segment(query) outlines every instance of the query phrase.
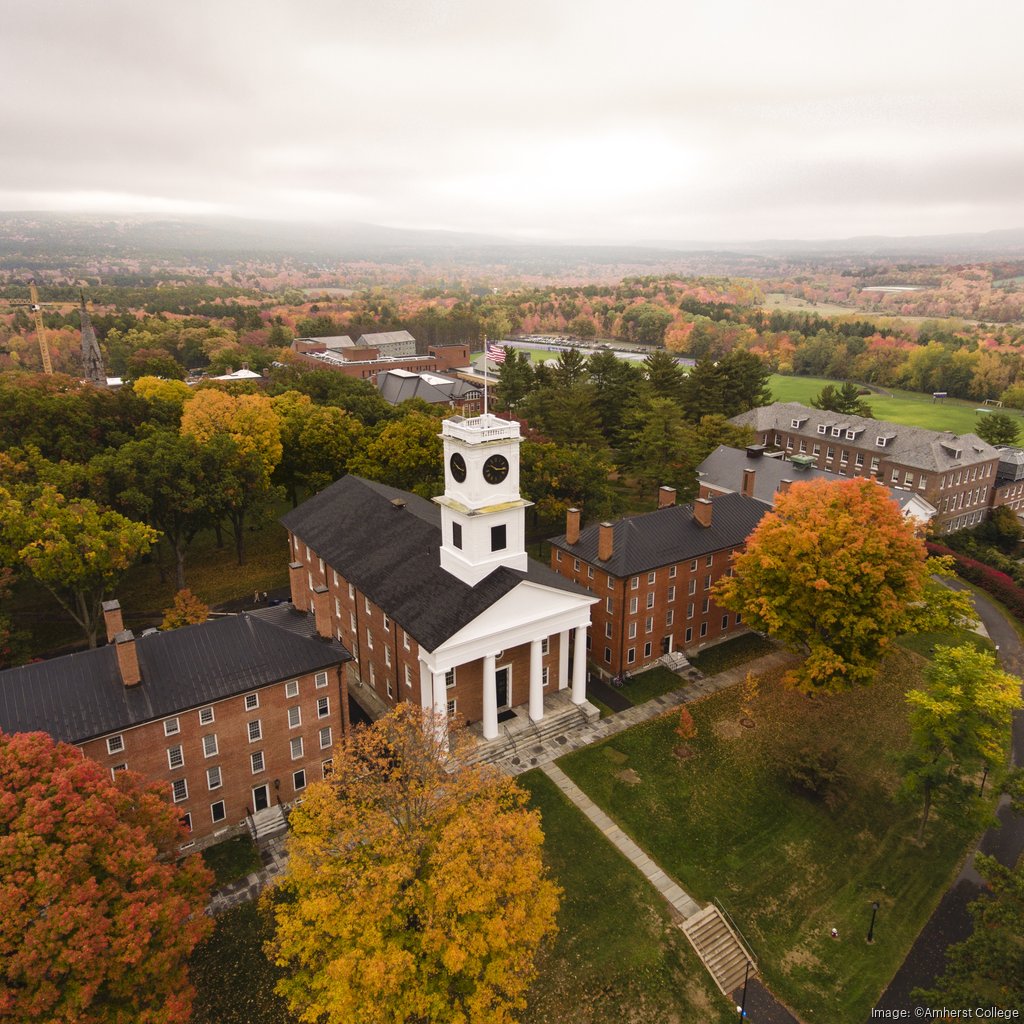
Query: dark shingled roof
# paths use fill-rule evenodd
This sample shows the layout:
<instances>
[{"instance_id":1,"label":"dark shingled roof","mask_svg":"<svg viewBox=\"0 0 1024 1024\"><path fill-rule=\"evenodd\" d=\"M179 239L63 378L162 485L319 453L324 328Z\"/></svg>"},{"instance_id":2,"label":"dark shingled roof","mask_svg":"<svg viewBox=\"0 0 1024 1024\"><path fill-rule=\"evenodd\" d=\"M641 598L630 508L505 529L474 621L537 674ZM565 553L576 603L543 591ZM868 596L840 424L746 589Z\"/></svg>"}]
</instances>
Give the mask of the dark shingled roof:
<instances>
[{"instance_id":1,"label":"dark shingled roof","mask_svg":"<svg viewBox=\"0 0 1024 1024\"><path fill-rule=\"evenodd\" d=\"M575 594L587 593L532 558L525 573L500 566L473 588L440 567L440 508L427 500L395 488L350 475L339 480L282 517L283 525L335 570L381 608L427 650L432 651L525 580Z\"/></svg>"},{"instance_id":2,"label":"dark shingled roof","mask_svg":"<svg viewBox=\"0 0 1024 1024\"><path fill-rule=\"evenodd\" d=\"M122 685L114 645L14 668L0 673L0 730L6 732L45 731L59 741L79 742L163 717L350 660L350 654L337 642L299 635L284 625L284 613L305 619L303 614L283 609L280 624L273 624L267 617L241 614L136 639L142 682L130 688Z\"/></svg>"},{"instance_id":3,"label":"dark shingled roof","mask_svg":"<svg viewBox=\"0 0 1024 1024\"><path fill-rule=\"evenodd\" d=\"M551 539L551 544L591 564L598 565L615 577L628 577L666 565L684 561L743 544L771 506L761 501L734 493L717 496L712 500L712 525L704 528L693 519L693 505L674 506L619 520L614 525L612 558L605 562L598 560L599 524L593 524L582 530L577 545L568 545L564 534Z\"/></svg>"}]
</instances>

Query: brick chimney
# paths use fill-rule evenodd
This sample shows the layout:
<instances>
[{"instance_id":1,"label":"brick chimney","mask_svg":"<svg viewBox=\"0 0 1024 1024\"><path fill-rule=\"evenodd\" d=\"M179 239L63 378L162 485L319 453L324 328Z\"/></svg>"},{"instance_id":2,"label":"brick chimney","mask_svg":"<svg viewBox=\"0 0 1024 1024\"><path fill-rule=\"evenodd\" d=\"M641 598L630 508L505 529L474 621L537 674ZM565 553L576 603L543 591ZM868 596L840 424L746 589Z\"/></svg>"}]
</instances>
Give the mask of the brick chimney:
<instances>
[{"instance_id":1,"label":"brick chimney","mask_svg":"<svg viewBox=\"0 0 1024 1024\"><path fill-rule=\"evenodd\" d=\"M566 542L570 545L574 545L578 542L580 534L581 512L580 508L572 507L567 510L566 521Z\"/></svg>"},{"instance_id":2,"label":"brick chimney","mask_svg":"<svg viewBox=\"0 0 1024 1024\"><path fill-rule=\"evenodd\" d=\"M707 499L698 498L694 503L694 520L703 527L710 527L712 523L712 502Z\"/></svg>"},{"instance_id":3,"label":"brick chimney","mask_svg":"<svg viewBox=\"0 0 1024 1024\"><path fill-rule=\"evenodd\" d=\"M754 493L756 472L752 469L744 469L741 490L742 495L748 497L753 497Z\"/></svg>"},{"instance_id":4,"label":"brick chimney","mask_svg":"<svg viewBox=\"0 0 1024 1024\"><path fill-rule=\"evenodd\" d=\"M313 595L313 607L316 632L322 637L329 638L333 637L330 609L330 595L327 587L322 585L314 588Z\"/></svg>"},{"instance_id":5,"label":"brick chimney","mask_svg":"<svg viewBox=\"0 0 1024 1024\"><path fill-rule=\"evenodd\" d=\"M291 598L294 608L304 611L309 611L308 589L304 563L292 561L289 565L289 578Z\"/></svg>"},{"instance_id":6,"label":"brick chimney","mask_svg":"<svg viewBox=\"0 0 1024 1024\"><path fill-rule=\"evenodd\" d=\"M114 637L118 666L122 683L126 687L131 687L141 682L141 676L135 638L132 630L123 630Z\"/></svg>"},{"instance_id":7,"label":"brick chimney","mask_svg":"<svg viewBox=\"0 0 1024 1024\"><path fill-rule=\"evenodd\" d=\"M790 479L784 479L780 481L778 488L778 492L782 494L786 493L790 488L793 481Z\"/></svg>"},{"instance_id":8,"label":"brick chimney","mask_svg":"<svg viewBox=\"0 0 1024 1024\"><path fill-rule=\"evenodd\" d=\"M613 542L614 528L611 523L606 522L602 522L599 527L598 559L602 561L608 561L612 556L614 547Z\"/></svg>"},{"instance_id":9,"label":"brick chimney","mask_svg":"<svg viewBox=\"0 0 1024 1024\"><path fill-rule=\"evenodd\" d=\"M676 502L676 489L668 486L662 486L659 488L658 501L658 509L675 506Z\"/></svg>"},{"instance_id":10,"label":"brick chimney","mask_svg":"<svg viewBox=\"0 0 1024 1024\"><path fill-rule=\"evenodd\" d=\"M106 638L108 643L113 642L116 635L124 631L123 618L119 601L115 599L110 601L103 602L101 607L103 613L106 632Z\"/></svg>"}]
</instances>

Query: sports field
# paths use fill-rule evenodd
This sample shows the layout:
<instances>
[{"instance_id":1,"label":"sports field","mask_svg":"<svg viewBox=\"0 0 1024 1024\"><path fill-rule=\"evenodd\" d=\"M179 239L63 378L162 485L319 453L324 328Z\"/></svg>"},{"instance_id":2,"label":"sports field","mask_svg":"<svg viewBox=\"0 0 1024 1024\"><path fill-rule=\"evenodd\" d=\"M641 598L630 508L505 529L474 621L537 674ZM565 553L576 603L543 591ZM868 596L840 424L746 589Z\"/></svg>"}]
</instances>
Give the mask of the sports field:
<instances>
[{"instance_id":1,"label":"sports field","mask_svg":"<svg viewBox=\"0 0 1024 1024\"><path fill-rule=\"evenodd\" d=\"M864 397L877 419L938 430L948 430L958 434L975 433L978 421L987 414L975 411L982 405L977 403L954 399L933 400L931 396L897 390L889 395L872 394ZM768 382L775 401L809 403L826 384L839 384L843 382L819 378L773 375ZM1015 417L1024 429L1024 418L1017 410L992 408L992 411L1005 412Z\"/></svg>"}]
</instances>

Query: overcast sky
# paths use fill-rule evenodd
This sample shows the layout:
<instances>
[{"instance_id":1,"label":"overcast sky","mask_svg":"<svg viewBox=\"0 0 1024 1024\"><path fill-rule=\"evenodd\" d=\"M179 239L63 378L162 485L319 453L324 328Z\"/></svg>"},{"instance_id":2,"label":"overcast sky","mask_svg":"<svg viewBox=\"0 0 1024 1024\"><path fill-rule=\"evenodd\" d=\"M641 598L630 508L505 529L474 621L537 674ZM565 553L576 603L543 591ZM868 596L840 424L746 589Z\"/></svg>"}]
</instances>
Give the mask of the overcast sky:
<instances>
[{"instance_id":1,"label":"overcast sky","mask_svg":"<svg viewBox=\"0 0 1024 1024\"><path fill-rule=\"evenodd\" d=\"M444 228L544 240L618 241L924 234L1024 227L1024 5L1018 0L990 0L979 7L963 2L792 0L338 0L173 0L37 0L5 4L0 105L0 209L203 212L302 220L352 220L403 227Z\"/></svg>"}]
</instances>

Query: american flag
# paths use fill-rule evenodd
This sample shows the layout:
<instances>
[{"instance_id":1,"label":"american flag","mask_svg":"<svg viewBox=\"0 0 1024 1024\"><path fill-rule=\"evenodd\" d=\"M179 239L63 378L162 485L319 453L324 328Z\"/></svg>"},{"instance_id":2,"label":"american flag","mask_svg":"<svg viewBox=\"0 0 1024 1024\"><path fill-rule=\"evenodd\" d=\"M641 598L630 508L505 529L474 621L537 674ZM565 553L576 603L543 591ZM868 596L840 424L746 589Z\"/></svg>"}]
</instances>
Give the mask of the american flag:
<instances>
[{"instance_id":1,"label":"american flag","mask_svg":"<svg viewBox=\"0 0 1024 1024\"><path fill-rule=\"evenodd\" d=\"M504 363L506 359L506 351L505 347L495 344L488 344L486 348L486 354L489 359L495 363L500 364Z\"/></svg>"}]
</instances>

